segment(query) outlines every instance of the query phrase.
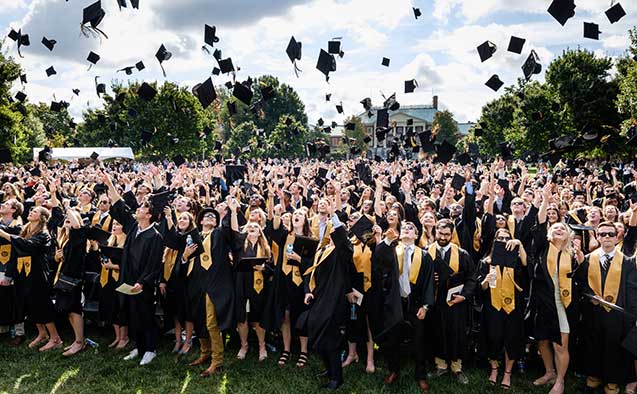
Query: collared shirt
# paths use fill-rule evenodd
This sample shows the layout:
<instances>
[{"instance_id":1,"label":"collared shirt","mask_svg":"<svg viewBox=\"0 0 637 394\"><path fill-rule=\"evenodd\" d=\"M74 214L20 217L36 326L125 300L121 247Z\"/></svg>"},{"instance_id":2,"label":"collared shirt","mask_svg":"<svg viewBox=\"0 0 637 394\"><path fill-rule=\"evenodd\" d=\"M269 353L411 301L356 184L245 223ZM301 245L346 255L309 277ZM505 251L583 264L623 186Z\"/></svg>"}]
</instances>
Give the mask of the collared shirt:
<instances>
[{"instance_id":1,"label":"collared shirt","mask_svg":"<svg viewBox=\"0 0 637 394\"><path fill-rule=\"evenodd\" d=\"M447 255L448 252L451 247L451 245L450 243L443 247L438 246L438 247L441 252L441 258L444 259Z\"/></svg>"},{"instance_id":2,"label":"collared shirt","mask_svg":"<svg viewBox=\"0 0 637 394\"><path fill-rule=\"evenodd\" d=\"M409 277L412 256L414 249L414 245L404 246L404 255L403 259L402 272L399 277L400 293L402 298L408 297L411 291Z\"/></svg>"},{"instance_id":3,"label":"collared shirt","mask_svg":"<svg viewBox=\"0 0 637 394\"><path fill-rule=\"evenodd\" d=\"M145 232L150 229L153 228L153 224L151 223L150 225L143 229L138 225L138 228L135 237L136 239L141 233Z\"/></svg>"},{"instance_id":4,"label":"collared shirt","mask_svg":"<svg viewBox=\"0 0 637 394\"><path fill-rule=\"evenodd\" d=\"M321 241L324 237L328 222L327 220L323 221L319 218L319 238Z\"/></svg>"}]
</instances>

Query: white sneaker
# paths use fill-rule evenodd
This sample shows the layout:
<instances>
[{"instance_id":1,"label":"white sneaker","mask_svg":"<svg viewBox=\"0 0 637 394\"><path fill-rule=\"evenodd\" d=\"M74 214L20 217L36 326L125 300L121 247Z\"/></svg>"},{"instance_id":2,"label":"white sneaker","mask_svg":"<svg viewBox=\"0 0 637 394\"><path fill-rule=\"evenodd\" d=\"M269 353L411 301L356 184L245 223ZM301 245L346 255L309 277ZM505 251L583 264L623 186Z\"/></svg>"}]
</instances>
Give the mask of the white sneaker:
<instances>
[{"instance_id":1,"label":"white sneaker","mask_svg":"<svg viewBox=\"0 0 637 394\"><path fill-rule=\"evenodd\" d=\"M145 352L139 365L142 366L149 364L156 356L156 353L154 352Z\"/></svg>"},{"instance_id":2,"label":"white sneaker","mask_svg":"<svg viewBox=\"0 0 637 394\"><path fill-rule=\"evenodd\" d=\"M127 361L132 360L138 357L138 351L137 349L133 349L128 355L123 358L123 360Z\"/></svg>"}]
</instances>

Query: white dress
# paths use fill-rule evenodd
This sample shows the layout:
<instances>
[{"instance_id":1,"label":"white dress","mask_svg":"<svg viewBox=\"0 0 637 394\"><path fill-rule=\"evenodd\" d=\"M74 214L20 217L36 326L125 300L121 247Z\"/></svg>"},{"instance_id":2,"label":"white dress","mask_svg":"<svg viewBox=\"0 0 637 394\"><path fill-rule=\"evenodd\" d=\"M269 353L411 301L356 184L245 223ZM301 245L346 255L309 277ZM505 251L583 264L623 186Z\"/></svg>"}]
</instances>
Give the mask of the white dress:
<instances>
[{"instance_id":1,"label":"white dress","mask_svg":"<svg viewBox=\"0 0 637 394\"><path fill-rule=\"evenodd\" d=\"M561 300L560 289L558 279L557 266L555 271L552 275L552 278L554 286L554 292L555 304L557 311L558 318L560 331L561 333L570 334L570 329L567 316L566 311L563 304Z\"/></svg>"}]
</instances>

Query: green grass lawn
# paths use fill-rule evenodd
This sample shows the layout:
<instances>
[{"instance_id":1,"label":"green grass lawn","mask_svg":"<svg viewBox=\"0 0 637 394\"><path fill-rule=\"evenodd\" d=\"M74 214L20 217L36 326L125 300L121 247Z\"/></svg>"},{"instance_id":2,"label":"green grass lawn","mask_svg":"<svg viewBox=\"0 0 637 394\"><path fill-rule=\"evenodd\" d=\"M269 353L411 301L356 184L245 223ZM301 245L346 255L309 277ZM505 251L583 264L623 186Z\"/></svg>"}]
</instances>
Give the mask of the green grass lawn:
<instances>
[{"instance_id":1,"label":"green grass lawn","mask_svg":"<svg viewBox=\"0 0 637 394\"><path fill-rule=\"evenodd\" d=\"M258 363L256 350L252 349L245 361L235 360L236 349L226 351L226 368L218 376L207 379L200 378L199 374L203 368L186 366L188 362L197 357L199 351L195 346L189 355L178 361L171 353L172 341L169 337L162 338L158 357L148 366L140 367L137 362L121 360L128 351L117 351L106 348L111 339L109 330L87 329L89 336L101 344L97 352L90 348L72 358L64 358L59 352L42 354L24 346L18 349L9 348L6 343L9 339L5 334L0 341L0 393L50 393L54 394L73 393L109 394L122 393L207 393L251 393L258 394L281 393L312 393L327 392L318 388L320 381L314 376L323 369L321 364L314 356L303 371L295 367L296 354L285 368L279 368L276 364L279 355L271 354L269 359L262 363ZM419 393L412 376L414 368L408 363L404 368L402 378L392 388L384 387L382 381L386 372L382 367L382 361L377 361L377 373L369 375L364 372L364 362L357 363L345 369L345 384L336 392L357 394L378 393ZM437 394L457 394L502 393L502 389L490 387L487 383L487 369L472 369L467 372L471 383L467 386L461 386L450 376L430 380L431 392ZM512 394L531 393L548 393L550 388L537 389L531 385L531 380L539 376L536 369L523 376L514 371ZM580 382L570 377L566 393L579 393ZM72 333L64 332L65 343L70 343Z\"/></svg>"}]
</instances>

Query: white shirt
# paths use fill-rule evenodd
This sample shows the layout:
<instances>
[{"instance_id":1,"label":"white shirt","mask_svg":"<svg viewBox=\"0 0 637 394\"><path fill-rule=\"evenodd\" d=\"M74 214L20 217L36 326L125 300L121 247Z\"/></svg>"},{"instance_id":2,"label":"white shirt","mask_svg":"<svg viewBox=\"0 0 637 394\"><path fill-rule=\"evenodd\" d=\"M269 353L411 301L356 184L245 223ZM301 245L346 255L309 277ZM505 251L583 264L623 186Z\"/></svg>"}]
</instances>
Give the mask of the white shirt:
<instances>
[{"instance_id":1,"label":"white shirt","mask_svg":"<svg viewBox=\"0 0 637 394\"><path fill-rule=\"evenodd\" d=\"M448 252L451 247L451 242L444 247L438 247L441 249L442 253L442 255L440 256L443 260L445 258Z\"/></svg>"},{"instance_id":2,"label":"white shirt","mask_svg":"<svg viewBox=\"0 0 637 394\"><path fill-rule=\"evenodd\" d=\"M141 229L138 224L138 228L135 237L136 238L142 233L152 228L153 228L153 224L150 224L149 226L144 229Z\"/></svg>"},{"instance_id":3,"label":"white shirt","mask_svg":"<svg viewBox=\"0 0 637 394\"><path fill-rule=\"evenodd\" d=\"M400 291L401 297L405 298L409 295L411 291L409 277L411 263L412 259L412 255L414 250L414 245L404 246L404 255L403 259L402 272L399 278Z\"/></svg>"}]
</instances>

